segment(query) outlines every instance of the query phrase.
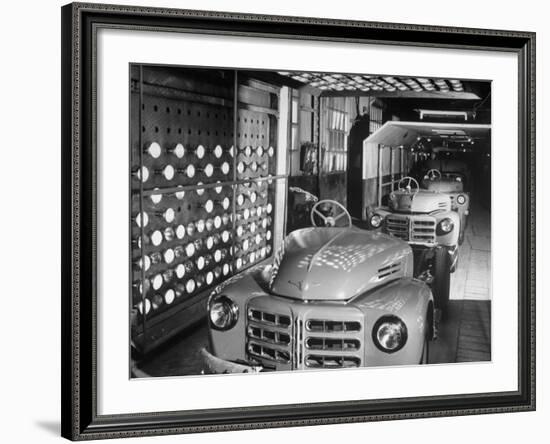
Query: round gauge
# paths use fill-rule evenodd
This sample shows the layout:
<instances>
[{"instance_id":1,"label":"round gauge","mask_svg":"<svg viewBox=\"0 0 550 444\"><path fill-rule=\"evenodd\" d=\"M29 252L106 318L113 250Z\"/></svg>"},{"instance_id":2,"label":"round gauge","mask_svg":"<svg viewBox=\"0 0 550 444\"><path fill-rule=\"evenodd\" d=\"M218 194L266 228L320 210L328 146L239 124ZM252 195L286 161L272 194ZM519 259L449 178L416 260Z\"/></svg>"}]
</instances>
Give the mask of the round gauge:
<instances>
[{"instance_id":1,"label":"round gauge","mask_svg":"<svg viewBox=\"0 0 550 444\"><path fill-rule=\"evenodd\" d=\"M247 251L249 247L249 243L248 239L245 239L243 242L243 250L246 251Z\"/></svg>"},{"instance_id":2,"label":"round gauge","mask_svg":"<svg viewBox=\"0 0 550 444\"><path fill-rule=\"evenodd\" d=\"M228 231L226 229L225 231L223 231L222 236L222 240L225 244L226 243L229 241L230 236Z\"/></svg>"},{"instance_id":3,"label":"round gauge","mask_svg":"<svg viewBox=\"0 0 550 444\"><path fill-rule=\"evenodd\" d=\"M152 307L154 310L159 308L163 303L163 297L157 294L153 296L152 301Z\"/></svg>"},{"instance_id":4,"label":"round gauge","mask_svg":"<svg viewBox=\"0 0 550 444\"><path fill-rule=\"evenodd\" d=\"M227 225L230 220L229 215L225 214L222 217L222 221L224 225Z\"/></svg>"},{"instance_id":5,"label":"round gauge","mask_svg":"<svg viewBox=\"0 0 550 444\"><path fill-rule=\"evenodd\" d=\"M136 223L140 228L142 225L142 218L143 220L143 225L144 227L148 225L148 214L144 212L139 214L136 217Z\"/></svg>"},{"instance_id":6,"label":"round gauge","mask_svg":"<svg viewBox=\"0 0 550 444\"><path fill-rule=\"evenodd\" d=\"M222 220L220 216L215 216L214 221L214 226L217 230L218 229L220 228L222 224Z\"/></svg>"},{"instance_id":7,"label":"round gauge","mask_svg":"<svg viewBox=\"0 0 550 444\"><path fill-rule=\"evenodd\" d=\"M237 198L237 203L240 207L241 206L244 204L245 199L243 194L239 194Z\"/></svg>"},{"instance_id":8,"label":"round gauge","mask_svg":"<svg viewBox=\"0 0 550 444\"><path fill-rule=\"evenodd\" d=\"M190 237L191 236L195 233L195 225L193 223L189 223L187 227L187 233Z\"/></svg>"},{"instance_id":9,"label":"round gauge","mask_svg":"<svg viewBox=\"0 0 550 444\"><path fill-rule=\"evenodd\" d=\"M212 272L210 270L206 275L206 281L207 285L209 285L213 282L214 278L214 276Z\"/></svg>"},{"instance_id":10,"label":"round gauge","mask_svg":"<svg viewBox=\"0 0 550 444\"><path fill-rule=\"evenodd\" d=\"M212 200L209 199L205 204L205 210L209 213L211 213L213 210L214 205Z\"/></svg>"},{"instance_id":11,"label":"round gauge","mask_svg":"<svg viewBox=\"0 0 550 444\"><path fill-rule=\"evenodd\" d=\"M194 267L193 263L190 261L186 261L184 265L186 273L191 273L193 271Z\"/></svg>"},{"instance_id":12,"label":"round gauge","mask_svg":"<svg viewBox=\"0 0 550 444\"><path fill-rule=\"evenodd\" d=\"M150 156L156 159L160 157L161 153L161 146L156 142L154 142L150 144L146 151Z\"/></svg>"},{"instance_id":13,"label":"round gauge","mask_svg":"<svg viewBox=\"0 0 550 444\"><path fill-rule=\"evenodd\" d=\"M261 207L257 207L257 208L256 212L258 217L260 217L262 214L262 209Z\"/></svg>"},{"instance_id":14,"label":"round gauge","mask_svg":"<svg viewBox=\"0 0 550 444\"><path fill-rule=\"evenodd\" d=\"M257 198L257 194L255 192L251 192L249 197L251 202L254 203L256 202Z\"/></svg>"},{"instance_id":15,"label":"round gauge","mask_svg":"<svg viewBox=\"0 0 550 444\"><path fill-rule=\"evenodd\" d=\"M271 239L272 235L271 231L269 229L266 234L266 239L269 241Z\"/></svg>"},{"instance_id":16,"label":"round gauge","mask_svg":"<svg viewBox=\"0 0 550 444\"><path fill-rule=\"evenodd\" d=\"M250 216L250 210L247 208L246 207L243 213L243 216L246 221Z\"/></svg>"},{"instance_id":17,"label":"round gauge","mask_svg":"<svg viewBox=\"0 0 550 444\"><path fill-rule=\"evenodd\" d=\"M173 249L167 249L164 253L164 258L165 262L169 264L172 263L175 257L175 255Z\"/></svg>"},{"instance_id":18,"label":"round gauge","mask_svg":"<svg viewBox=\"0 0 550 444\"><path fill-rule=\"evenodd\" d=\"M230 166L228 162L223 162L221 166L221 170L224 175L226 175L228 174L230 170Z\"/></svg>"},{"instance_id":19,"label":"round gauge","mask_svg":"<svg viewBox=\"0 0 550 444\"><path fill-rule=\"evenodd\" d=\"M240 237L242 236L244 231L242 226L240 224L237 229L237 236Z\"/></svg>"},{"instance_id":20,"label":"round gauge","mask_svg":"<svg viewBox=\"0 0 550 444\"><path fill-rule=\"evenodd\" d=\"M164 231L164 237L166 241L172 241L174 238L174 231L171 227L167 227Z\"/></svg>"},{"instance_id":21,"label":"round gauge","mask_svg":"<svg viewBox=\"0 0 550 444\"><path fill-rule=\"evenodd\" d=\"M159 231L157 230L153 232L151 236L151 242L152 242L154 246L158 246L162 243L163 237L162 233Z\"/></svg>"},{"instance_id":22,"label":"round gauge","mask_svg":"<svg viewBox=\"0 0 550 444\"><path fill-rule=\"evenodd\" d=\"M205 189L201 187L202 188L197 188L196 191L197 195L202 196L204 194L205 190ZM198 182L197 184L198 186L202 186L203 184L203 182Z\"/></svg>"},{"instance_id":23,"label":"round gauge","mask_svg":"<svg viewBox=\"0 0 550 444\"><path fill-rule=\"evenodd\" d=\"M267 220L265 217L262 221L262 226L265 230L267 228L268 222L267 224Z\"/></svg>"},{"instance_id":24,"label":"round gauge","mask_svg":"<svg viewBox=\"0 0 550 444\"><path fill-rule=\"evenodd\" d=\"M261 235L258 233L255 238L255 241L258 246L261 242Z\"/></svg>"},{"instance_id":25,"label":"round gauge","mask_svg":"<svg viewBox=\"0 0 550 444\"><path fill-rule=\"evenodd\" d=\"M229 150L229 153L232 158L234 155L234 148L232 145Z\"/></svg>"},{"instance_id":26,"label":"round gauge","mask_svg":"<svg viewBox=\"0 0 550 444\"><path fill-rule=\"evenodd\" d=\"M269 157L272 157L274 154L274 149L273 147L269 147L268 152Z\"/></svg>"},{"instance_id":27,"label":"round gauge","mask_svg":"<svg viewBox=\"0 0 550 444\"><path fill-rule=\"evenodd\" d=\"M140 268L143 268L143 263L144 265L144 270L146 271L150 268L151 264L151 260L150 259L147 255L143 257L143 259L141 258L138 260L138 264Z\"/></svg>"},{"instance_id":28,"label":"round gauge","mask_svg":"<svg viewBox=\"0 0 550 444\"><path fill-rule=\"evenodd\" d=\"M145 299L145 314L148 314L150 311L151 307L151 303L149 299ZM143 314L143 309L144 303L142 302L140 302L137 307L138 307L138 312L139 310L140 314Z\"/></svg>"},{"instance_id":29,"label":"round gauge","mask_svg":"<svg viewBox=\"0 0 550 444\"><path fill-rule=\"evenodd\" d=\"M214 225L214 221L210 218L206 220L206 229L208 232L212 231Z\"/></svg>"},{"instance_id":30,"label":"round gauge","mask_svg":"<svg viewBox=\"0 0 550 444\"><path fill-rule=\"evenodd\" d=\"M175 287L175 291L176 297L178 297L182 296L185 292L185 286L182 284L176 284Z\"/></svg>"},{"instance_id":31,"label":"round gauge","mask_svg":"<svg viewBox=\"0 0 550 444\"><path fill-rule=\"evenodd\" d=\"M204 220L200 219L200 220L196 222L197 231L200 233L202 233L203 232L205 228L205 224Z\"/></svg>"},{"instance_id":32,"label":"round gauge","mask_svg":"<svg viewBox=\"0 0 550 444\"><path fill-rule=\"evenodd\" d=\"M180 143L179 143L174 147L173 152L173 154L177 157L182 159L185 153L185 149L184 146Z\"/></svg>"},{"instance_id":33,"label":"round gauge","mask_svg":"<svg viewBox=\"0 0 550 444\"><path fill-rule=\"evenodd\" d=\"M196 156L200 159L202 159L204 157L205 153L205 149L203 145L199 145L196 150Z\"/></svg>"},{"instance_id":34,"label":"round gauge","mask_svg":"<svg viewBox=\"0 0 550 444\"><path fill-rule=\"evenodd\" d=\"M257 155L261 157L262 155L263 157L264 151L264 150L262 146L258 146L256 150Z\"/></svg>"},{"instance_id":35,"label":"round gauge","mask_svg":"<svg viewBox=\"0 0 550 444\"><path fill-rule=\"evenodd\" d=\"M163 272L163 276L164 282L168 283L173 279L174 275L174 274L173 270L169 269L168 269Z\"/></svg>"},{"instance_id":36,"label":"round gauge","mask_svg":"<svg viewBox=\"0 0 550 444\"><path fill-rule=\"evenodd\" d=\"M209 165L208 163L204 169L204 173L205 173L207 177L211 177L214 171L214 169L213 165L209 163Z\"/></svg>"},{"instance_id":37,"label":"round gauge","mask_svg":"<svg viewBox=\"0 0 550 444\"><path fill-rule=\"evenodd\" d=\"M146 182L148 180L149 176L149 171L147 167L146 166L142 166L140 170L138 170L137 175L138 178L142 180L142 182Z\"/></svg>"},{"instance_id":38,"label":"round gauge","mask_svg":"<svg viewBox=\"0 0 550 444\"><path fill-rule=\"evenodd\" d=\"M167 223L170 223L174 221L175 217L175 211L171 208L169 208L165 211L164 216L164 217Z\"/></svg>"},{"instance_id":39,"label":"round gauge","mask_svg":"<svg viewBox=\"0 0 550 444\"><path fill-rule=\"evenodd\" d=\"M242 174L244 172L245 168L245 166L243 162L239 162L237 166L237 169L240 174Z\"/></svg>"},{"instance_id":40,"label":"round gauge","mask_svg":"<svg viewBox=\"0 0 550 444\"><path fill-rule=\"evenodd\" d=\"M183 257L185 253L185 249L181 245L177 245L174 249L174 253L176 258L178 258Z\"/></svg>"},{"instance_id":41,"label":"round gauge","mask_svg":"<svg viewBox=\"0 0 550 444\"><path fill-rule=\"evenodd\" d=\"M185 274L185 268L183 264L178 264L176 268L176 275L180 280Z\"/></svg>"},{"instance_id":42,"label":"round gauge","mask_svg":"<svg viewBox=\"0 0 550 444\"><path fill-rule=\"evenodd\" d=\"M242 267L243 263L242 259L240 258L238 258L236 262L236 268L239 269Z\"/></svg>"},{"instance_id":43,"label":"round gauge","mask_svg":"<svg viewBox=\"0 0 550 444\"><path fill-rule=\"evenodd\" d=\"M260 251L261 257L265 257L266 253L266 247L262 247Z\"/></svg>"},{"instance_id":44,"label":"round gauge","mask_svg":"<svg viewBox=\"0 0 550 444\"><path fill-rule=\"evenodd\" d=\"M254 222L252 222L250 226L250 231L251 233L255 233L256 229L256 223Z\"/></svg>"},{"instance_id":45,"label":"round gauge","mask_svg":"<svg viewBox=\"0 0 550 444\"><path fill-rule=\"evenodd\" d=\"M173 289L170 289L166 291L164 298L166 304L170 304L174 301L175 297L175 293Z\"/></svg>"},{"instance_id":46,"label":"round gauge","mask_svg":"<svg viewBox=\"0 0 550 444\"><path fill-rule=\"evenodd\" d=\"M209 236L206 241L206 245L207 249L212 249L214 245L214 238L213 236Z\"/></svg>"},{"instance_id":47,"label":"round gauge","mask_svg":"<svg viewBox=\"0 0 550 444\"><path fill-rule=\"evenodd\" d=\"M268 256L271 252L271 246L269 245L267 245L266 249L266 253Z\"/></svg>"},{"instance_id":48,"label":"round gauge","mask_svg":"<svg viewBox=\"0 0 550 444\"><path fill-rule=\"evenodd\" d=\"M192 293L195 290L196 286L195 281L192 279L191 279L187 281L186 285L186 289L188 293Z\"/></svg>"},{"instance_id":49,"label":"round gauge","mask_svg":"<svg viewBox=\"0 0 550 444\"><path fill-rule=\"evenodd\" d=\"M178 200L182 200L183 199L185 195L185 191L179 191L175 192L175 195Z\"/></svg>"},{"instance_id":50,"label":"round gauge","mask_svg":"<svg viewBox=\"0 0 550 444\"><path fill-rule=\"evenodd\" d=\"M256 162L252 162L250 166L251 170L254 172L256 172L258 168L258 164Z\"/></svg>"},{"instance_id":51,"label":"round gauge","mask_svg":"<svg viewBox=\"0 0 550 444\"><path fill-rule=\"evenodd\" d=\"M191 165L188 165L186 169L186 173L189 178L193 178L195 175L195 169L194 165L190 164Z\"/></svg>"},{"instance_id":52,"label":"round gauge","mask_svg":"<svg viewBox=\"0 0 550 444\"><path fill-rule=\"evenodd\" d=\"M256 256L255 252L251 252L249 256L249 262L254 262L256 260Z\"/></svg>"},{"instance_id":53,"label":"round gauge","mask_svg":"<svg viewBox=\"0 0 550 444\"><path fill-rule=\"evenodd\" d=\"M199 257L196 262L198 270L202 270L203 269L205 265L205 261L203 256L199 256Z\"/></svg>"},{"instance_id":54,"label":"round gauge","mask_svg":"<svg viewBox=\"0 0 550 444\"><path fill-rule=\"evenodd\" d=\"M272 205L273 204L269 203L268 202L266 210L268 214L271 214L272 210Z\"/></svg>"},{"instance_id":55,"label":"round gauge","mask_svg":"<svg viewBox=\"0 0 550 444\"><path fill-rule=\"evenodd\" d=\"M163 284L163 279L161 274L156 274L158 275L155 275L152 281L152 285L154 290L156 290L160 289Z\"/></svg>"},{"instance_id":56,"label":"round gauge","mask_svg":"<svg viewBox=\"0 0 550 444\"><path fill-rule=\"evenodd\" d=\"M221 252L220 250L216 250L214 254L214 258L215 262L219 262L221 260L222 256Z\"/></svg>"},{"instance_id":57,"label":"round gauge","mask_svg":"<svg viewBox=\"0 0 550 444\"><path fill-rule=\"evenodd\" d=\"M188 257L192 257L194 255L195 251L195 247L193 243L189 243L186 247L186 253Z\"/></svg>"},{"instance_id":58,"label":"round gauge","mask_svg":"<svg viewBox=\"0 0 550 444\"><path fill-rule=\"evenodd\" d=\"M166 165L166 166L163 170L163 174L166 180L171 180L174 178L175 172L175 171L172 165Z\"/></svg>"},{"instance_id":59,"label":"round gauge","mask_svg":"<svg viewBox=\"0 0 550 444\"><path fill-rule=\"evenodd\" d=\"M218 194L220 194L222 192L223 188L222 186L218 186L214 188L215 192ZM220 183L219 181L216 183Z\"/></svg>"},{"instance_id":60,"label":"round gauge","mask_svg":"<svg viewBox=\"0 0 550 444\"><path fill-rule=\"evenodd\" d=\"M154 265L158 264L162 262L162 255L159 253L161 252L153 252L151 255L151 261Z\"/></svg>"},{"instance_id":61,"label":"round gauge","mask_svg":"<svg viewBox=\"0 0 550 444\"><path fill-rule=\"evenodd\" d=\"M250 157L252 153L252 150L250 146L246 146L244 150L244 152L245 156Z\"/></svg>"},{"instance_id":62,"label":"round gauge","mask_svg":"<svg viewBox=\"0 0 550 444\"><path fill-rule=\"evenodd\" d=\"M216 158L220 158L222 156L223 152L222 146L218 145L214 148L214 154Z\"/></svg>"},{"instance_id":63,"label":"round gauge","mask_svg":"<svg viewBox=\"0 0 550 444\"><path fill-rule=\"evenodd\" d=\"M153 203L153 204L157 204L161 202L162 198L162 194L152 194L150 197L150 198ZM155 190L158 190L158 188L155 188Z\"/></svg>"},{"instance_id":64,"label":"round gauge","mask_svg":"<svg viewBox=\"0 0 550 444\"><path fill-rule=\"evenodd\" d=\"M176 229L176 235L178 239L182 239L185 235L185 231L186 231L184 226L182 225L178 225L178 226Z\"/></svg>"},{"instance_id":65,"label":"round gauge","mask_svg":"<svg viewBox=\"0 0 550 444\"><path fill-rule=\"evenodd\" d=\"M222 202L222 206L224 209L228 209L230 204L230 201L228 197L225 197Z\"/></svg>"},{"instance_id":66,"label":"round gauge","mask_svg":"<svg viewBox=\"0 0 550 444\"><path fill-rule=\"evenodd\" d=\"M222 271L224 276L228 274L230 271L230 269L229 264L224 264L223 267Z\"/></svg>"}]
</instances>

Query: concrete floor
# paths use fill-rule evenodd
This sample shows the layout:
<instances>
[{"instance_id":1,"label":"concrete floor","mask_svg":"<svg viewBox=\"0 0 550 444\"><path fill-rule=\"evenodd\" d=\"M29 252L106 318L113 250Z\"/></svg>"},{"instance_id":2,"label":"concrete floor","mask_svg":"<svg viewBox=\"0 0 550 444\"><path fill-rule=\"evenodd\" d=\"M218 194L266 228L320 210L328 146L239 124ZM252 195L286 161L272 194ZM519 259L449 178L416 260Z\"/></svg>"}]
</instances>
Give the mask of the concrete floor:
<instances>
[{"instance_id":1,"label":"concrete floor","mask_svg":"<svg viewBox=\"0 0 550 444\"><path fill-rule=\"evenodd\" d=\"M429 363L479 362L491 360L491 285L490 262L491 258L490 227L490 212L476 205L471 212L464 242L460 249L458 269L451 275L451 300L449 306L449 317L439 325L439 338L430 344ZM138 368L150 376L176 376L201 374L202 369L200 350L208 347L208 339L206 321L176 337L152 355L138 364Z\"/></svg>"}]
</instances>

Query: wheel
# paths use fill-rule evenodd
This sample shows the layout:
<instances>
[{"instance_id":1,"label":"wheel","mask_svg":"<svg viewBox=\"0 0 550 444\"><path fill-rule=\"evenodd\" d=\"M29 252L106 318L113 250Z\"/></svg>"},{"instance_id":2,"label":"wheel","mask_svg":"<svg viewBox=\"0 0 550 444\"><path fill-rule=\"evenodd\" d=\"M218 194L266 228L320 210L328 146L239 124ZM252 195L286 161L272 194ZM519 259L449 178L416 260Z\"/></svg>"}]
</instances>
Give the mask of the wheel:
<instances>
[{"instance_id":1,"label":"wheel","mask_svg":"<svg viewBox=\"0 0 550 444\"><path fill-rule=\"evenodd\" d=\"M434 265L433 263L434 277L432 287L434 295L435 308L439 309L441 312L441 317L445 318L447 313L448 307L450 287L450 263L449 256L446 249L441 247L435 249Z\"/></svg>"},{"instance_id":2,"label":"wheel","mask_svg":"<svg viewBox=\"0 0 550 444\"><path fill-rule=\"evenodd\" d=\"M419 364L424 365L429 363L429 346L430 342L428 338L428 335L426 335L423 346L421 358Z\"/></svg>"}]
</instances>

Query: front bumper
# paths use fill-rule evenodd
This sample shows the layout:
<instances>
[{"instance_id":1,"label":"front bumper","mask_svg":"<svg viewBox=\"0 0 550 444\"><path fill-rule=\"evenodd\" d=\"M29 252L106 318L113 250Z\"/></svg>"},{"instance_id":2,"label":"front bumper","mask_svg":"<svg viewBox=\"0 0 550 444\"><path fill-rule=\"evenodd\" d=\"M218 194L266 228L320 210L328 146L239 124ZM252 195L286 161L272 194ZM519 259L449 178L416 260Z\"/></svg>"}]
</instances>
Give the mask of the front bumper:
<instances>
[{"instance_id":1,"label":"front bumper","mask_svg":"<svg viewBox=\"0 0 550 444\"><path fill-rule=\"evenodd\" d=\"M203 372L206 374L217 374L240 373L257 373L263 371L263 366L242 364L224 360L217 357L208 352L205 348L200 351L203 363Z\"/></svg>"}]
</instances>

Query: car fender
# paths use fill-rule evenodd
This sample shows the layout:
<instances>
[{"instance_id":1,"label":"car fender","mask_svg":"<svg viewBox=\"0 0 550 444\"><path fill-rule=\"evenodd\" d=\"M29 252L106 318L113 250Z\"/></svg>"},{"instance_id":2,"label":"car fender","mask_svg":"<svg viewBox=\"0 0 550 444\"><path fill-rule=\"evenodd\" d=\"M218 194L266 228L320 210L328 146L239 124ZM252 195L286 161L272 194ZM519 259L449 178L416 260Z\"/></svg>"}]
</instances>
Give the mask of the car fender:
<instances>
[{"instance_id":1,"label":"car fender","mask_svg":"<svg viewBox=\"0 0 550 444\"><path fill-rule=\"evenodd\" d=\"M405 365L418 364L422 356L425 335L432 337L434 331L433 298L430 288L422 281L411 278L402 278L357 298L351 302L362 310L365 316L365 330L364 334L365 346L365 361L367 366L396 365ZM373 330L377 321L384 316L396 316L404 322L407 328L407 341L404 347L393 353L388 353L381 350L376 346L373 337Z\"/></svg>"},{"instance_id":2,"label":"car fender","mask_svg":"<svg viewBox=\"0 0 550 444\"><path fill-rule=\"evenodd\" d=\"M440 235L436 235L437 244L439 245L451 247L458 245L458 241L459 235L461 228L461 218L459 214L455 211L444 211L446 212L441 212L434 215L436 219L436 227L443 219L448 218L452 220L454 226L453 230L449 233Z\"/></svg>"}]
</instances>

